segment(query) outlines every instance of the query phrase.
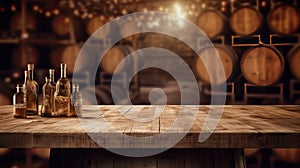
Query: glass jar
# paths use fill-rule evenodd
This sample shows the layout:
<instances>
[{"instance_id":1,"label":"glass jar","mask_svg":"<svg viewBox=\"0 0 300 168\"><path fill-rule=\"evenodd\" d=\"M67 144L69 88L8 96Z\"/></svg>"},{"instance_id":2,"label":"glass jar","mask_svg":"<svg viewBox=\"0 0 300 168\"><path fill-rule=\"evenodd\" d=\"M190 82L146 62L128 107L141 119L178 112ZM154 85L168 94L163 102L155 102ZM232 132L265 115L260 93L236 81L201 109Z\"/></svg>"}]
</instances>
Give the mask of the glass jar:
<instances>
[{"instance_id":1,"label":"glass jar","mask_svg":"<svg viewBox=\"0 0 300 168\"><path fill-rule=\"evenodd\" d=\"M72 90L71 101L71 107L72 115L74 116L78 115L76 116L82 117L82 105L83 103L82 96L79 90L79 85L77 84L73 84Z\"/></svg>"},{"instance_id":2,"label":"glass jar","mask_svg":"<svg viewBox=\"0 0 300 168\"><path fill-rule=\"evenodd\" d=\"M70 112L70 98L71 94L70 87L70 82L68 78L66 76L66 69L67 65L65 64L60 64L61 72L61 78L57 81L56 86L56 90L54 95L55 99L55 116L68 116Z\"/></svg>"},{"instance_id":3,"label":"glass jar","mask_svg":"<svg viewBox=\"0 0 300 168\"><path fill-rule=\"evenodd\" d=\"M53 106L54 105L50 103L52 103L51 100L53 96L52 97L53 89L51 83L50 84L51 79L46 77L45 78L45 84L44 84L42 89L43 95L43 101L41 115L43 117L51 117L52 110Z\"/></svg>"},{"instance_id":4,"label":"glass jar","mask_svg":"<svg viewBox=\"0 0 300 168\"><path fill-rule=\"evenodd\" d=\"M27 114L26 101L26 94L24 93L24 89L23 84L17 84L17 88L16 86L17 92L14 94L13 99L13 117L16 118L27 118Z\"/></svg>"},{"instance_id":5,"label":"glass jar","mask_svg":"<svg viewBox=\"0 0 300 168\"><path fill-rule=\"evenodd\" d=\"M27 111L27 115L37 115L38 113L38 87L37 83L33 80L33 77L32 72L34 71L24 71L25 73L25 78L24 87L25 87L24 91L26 95Z\"/></svg>"}]
</instances>

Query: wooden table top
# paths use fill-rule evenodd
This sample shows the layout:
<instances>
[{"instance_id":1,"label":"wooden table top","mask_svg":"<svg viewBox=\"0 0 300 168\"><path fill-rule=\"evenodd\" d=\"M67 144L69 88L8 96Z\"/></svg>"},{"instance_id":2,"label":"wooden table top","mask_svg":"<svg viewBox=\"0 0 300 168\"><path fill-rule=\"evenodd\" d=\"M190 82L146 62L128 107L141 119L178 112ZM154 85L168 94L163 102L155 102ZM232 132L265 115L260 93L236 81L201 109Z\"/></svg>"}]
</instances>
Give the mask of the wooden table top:
<instances>
[{"instance_id":1,"label":"wooden table top","mask_svg":"<svg viewBox=\"0 0 300 168\"><path fill-rule=\"evenodd\" d=\"M203 124L208 115L208 110L213 106L189 106L167 105L163 110L158 117L151 121L135 122L124 117L117 109L118 107L126 110L127 117L131 115L144 116L151 114L153 115L154 108L160 106L85 106L86 114L92 110L97 111L98 117L87 117L79 119L77 118L45 118L38 116L30 116L26 119L16 119L12 117L12 106L0 106L0 148L30 148L34 147L67 148L102 148L98 144L94 142L86 132L82 125L84 123L89 127L88 132L96 134L100 136L107 137L107 141L114 140L114 135L119 133L139 137L145 137L155 135L162 133L169 128L177 117L180 109L187 111L198 110L196 120L186 136L176 144L173 148L287 148L300 148L300 106L293 105L279 106L232 105L226 105L221 118L216 128L208 139L200 144L199 139L199 134L203 128ZM178 127L175 131L167 133L171 135L181 133L182 130ZM95 127L94 121L99 118L106 119L98 121ZM111 123L114 129L107 127L107 123ZM190 117L187 113L185 117ZM180 123L184 126L185 123Z\"/></svg>"}]
</instances>

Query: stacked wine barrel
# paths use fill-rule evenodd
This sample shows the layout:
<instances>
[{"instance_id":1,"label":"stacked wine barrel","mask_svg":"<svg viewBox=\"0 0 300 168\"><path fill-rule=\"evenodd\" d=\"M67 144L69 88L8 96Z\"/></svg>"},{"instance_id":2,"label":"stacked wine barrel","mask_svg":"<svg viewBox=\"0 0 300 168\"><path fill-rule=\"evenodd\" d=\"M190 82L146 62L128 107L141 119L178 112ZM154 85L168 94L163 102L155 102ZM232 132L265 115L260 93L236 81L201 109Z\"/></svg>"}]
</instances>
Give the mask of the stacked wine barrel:
<instances>
[{"instance_id":1,"label":"stacked wine barrel","mask_svg":"<svg viewBox=\"0 0 300 168\"><path fill-rule=\"evenodd\" d=\"M254 45L250 43L247 45L246 37L253 37L253 35L271 35L275 34L278 36L291 36L295 33L299 33L300 23L300 16L298 8L291 4L283 3L276 4L273 4L267 15L262 13L258 7L249 4L238 6L229 14L213 8L211 8L201 11L197 19L196 23L203 32L210 38L214 38L220 36L231 38L233 36L241 38L245 38L245 42L243 46L236 46L230 47L230 42L226 42L221 44L215 44L215 48L222 62L226 78L226 81L220 81L218 77L218 73L215 73L215 79L210 79L203 62L210 66L213 66L215 60L209 59L209 50L213 50L210 48L204 49L196 59L194 65L194 70L199 80L207 84L219 84L225 82L233 81L234 82L239 73L243 76L246 81L257 86L271 86L280 82L283 82L282 78L285 72L289 71L290 78L295 78L300 79L300 71L298 67L300 64L300 44L293 46L287 54L286 50L287 47L283 49L280 45L276 46L268 43L269 41L262 43L260 42Z\"/></svg>"}]
</instances>

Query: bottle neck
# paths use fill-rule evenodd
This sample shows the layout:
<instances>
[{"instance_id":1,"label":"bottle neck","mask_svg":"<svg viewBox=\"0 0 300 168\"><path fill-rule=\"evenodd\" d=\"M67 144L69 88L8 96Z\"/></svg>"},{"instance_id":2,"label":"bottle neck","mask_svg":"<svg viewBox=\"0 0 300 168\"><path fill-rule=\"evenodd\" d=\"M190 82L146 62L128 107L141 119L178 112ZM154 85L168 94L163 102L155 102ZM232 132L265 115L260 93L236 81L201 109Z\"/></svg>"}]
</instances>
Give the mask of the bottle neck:
<instances>
[{"instance_id":1,"label":"bottle neck","mask_svg":"<svg viewBox=\"0 0 300 168\"><path fill-rule=\"evenodd\" d=\"M66 68L61 68L61 78L66 78Z\"/></svg>"},{"instance_id":2,"label":"bottle neck","mask_svg":"<svg viewBox=\"0 0 300 168\"><path fill-rule=\"evenodd\" d=\"M28 70L29 74L28 79L31 80L35 80L33 78L34 74L33 70Z\"/></svg>"},{"instance_id":3,"label":"bottle neck","mask_svg":"<svg viewBox=\"0 0 300 168\"><path fill-rule=\"evenodd\" d=\"M18 93L23 92L23 87L17 87L17 91Z\"/></svg>"},{"instance_id":4,"label":"bottle neck","mask_svg":"<svg viewBox=\"0 0 300 168\"><path fill-rule=\"evenodd\" d=\"M25 82L31 79L28 77L30 76L28 72L29 71L25 71L24 76L25 74Z\"/></svg>"},{"instance_id":5,"label":"bottle neck","mask_svg":"<svg viewBox=\"0 0 300 168\"><path fill-rule=\"evenodd\" d=\"M54 82L54 74L50 74L50 82Z\"/></svg>"}]
</instances>

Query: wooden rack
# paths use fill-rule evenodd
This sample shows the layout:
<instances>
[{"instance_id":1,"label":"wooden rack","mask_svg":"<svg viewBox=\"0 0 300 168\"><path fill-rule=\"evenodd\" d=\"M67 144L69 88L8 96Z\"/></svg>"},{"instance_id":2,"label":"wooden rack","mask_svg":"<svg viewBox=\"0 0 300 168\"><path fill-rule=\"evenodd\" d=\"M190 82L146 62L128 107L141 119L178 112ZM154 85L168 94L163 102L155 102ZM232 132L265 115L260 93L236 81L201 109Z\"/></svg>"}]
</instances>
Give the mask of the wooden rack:
<instances>
[{"instance_id":1,"label":"wooden rack","mask_svg":"<svg viewBox=\"0 0 300 168\"><path fill-rule=\"evenodd\" d=\"M262 44L261 37L260 35L250 35L248 36L234 36L230 37L232 38L232 46L256 46Z\"/></svg>"},{"instance_id":2,"label":"wooden rack","mask_svg":"<svg viewBox=\"0 0 300 168\"><path fill-rule=\"evenodd\" d=\"M270 86L259 86L247 83L245 83L244 86L244 103L247 104L249 98L263 98L278 99L281 105L284 101L283 88L283 83L277 84ZM251 92L250 93L249 88L266 88L266 90L270 89L271 88L277 88L279 89L278 93L271 92L269 93L259 93Z\"/></svg>"},{"instance_id":3,"label":"wooden rack","mask_svg":"<svg viewBox=\"0 0 300 168\"><path fill-rule=\"evenodd\" d=\"M300 80L298 79L291 79L290 82L290 99L293 99L295 95L300 95L300 88L296 88L295 85L300 84Z\"/></svg>"},{"instance_id":4,"label":"wooden rack","mask_svg":"<svg viewBox=\"0 0 300 168\"><path fill-rule=\"evenodd\" d=\"M234 82L228 82L230 83L226 83L226 92L216 91L212 92L211 89L211 85L208 85L200 84L200 87L204 94L208 95L212 95L219 96L226 95L226 97L230 97L230 99L231 103L235 103L235 86Z\"/></svg>"}]
</instances>

